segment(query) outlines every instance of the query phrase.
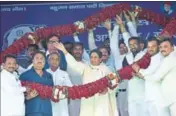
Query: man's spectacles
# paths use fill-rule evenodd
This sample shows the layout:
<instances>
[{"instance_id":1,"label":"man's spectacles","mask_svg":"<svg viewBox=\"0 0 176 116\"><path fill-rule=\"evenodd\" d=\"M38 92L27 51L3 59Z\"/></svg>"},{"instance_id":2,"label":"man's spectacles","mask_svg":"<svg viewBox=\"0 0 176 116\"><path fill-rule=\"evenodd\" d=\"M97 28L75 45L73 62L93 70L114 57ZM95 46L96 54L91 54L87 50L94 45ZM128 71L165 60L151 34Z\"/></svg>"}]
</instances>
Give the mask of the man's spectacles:
<instances>
[{"instance_id":1,"label":"man's spectacles","mask_svg":"<svg viewBox=\"0 0 176 116\"><path fill-rule=\"evenodd\" d=\"M50 41L52 40L48 41L49 44L53 44L57 42L59 43L59 41Z\"/></svg>"}]
</instances>

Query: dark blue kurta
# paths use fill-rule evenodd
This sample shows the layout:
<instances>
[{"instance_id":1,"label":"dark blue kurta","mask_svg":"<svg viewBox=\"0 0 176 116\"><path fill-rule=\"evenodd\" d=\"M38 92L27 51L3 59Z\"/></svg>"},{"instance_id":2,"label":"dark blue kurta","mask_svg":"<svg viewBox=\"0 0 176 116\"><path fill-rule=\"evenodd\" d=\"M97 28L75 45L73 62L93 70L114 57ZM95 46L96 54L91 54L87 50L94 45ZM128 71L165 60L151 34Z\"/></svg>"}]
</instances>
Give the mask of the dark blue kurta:
<instances>
[{"instance_id":1,"label":"dark blue kurta","mask_svg":"<svg viewBox=\"0 0 176 116\"><path fill-rule=\"evenodd\" d=\"M51 104L50 99L42 99L38 96L36 97L25 101L25 109L26 107L25 112L26 116L46 116L44 115L48 116L52 116L52 108ZM52 75L44 70L43 71L43 76L41 77L36 73L33 67L31 69L25 72L20 76L20 80L25 81L34 82L50 86L54 86L53 85Z\"/></svg>"}]
</instances>

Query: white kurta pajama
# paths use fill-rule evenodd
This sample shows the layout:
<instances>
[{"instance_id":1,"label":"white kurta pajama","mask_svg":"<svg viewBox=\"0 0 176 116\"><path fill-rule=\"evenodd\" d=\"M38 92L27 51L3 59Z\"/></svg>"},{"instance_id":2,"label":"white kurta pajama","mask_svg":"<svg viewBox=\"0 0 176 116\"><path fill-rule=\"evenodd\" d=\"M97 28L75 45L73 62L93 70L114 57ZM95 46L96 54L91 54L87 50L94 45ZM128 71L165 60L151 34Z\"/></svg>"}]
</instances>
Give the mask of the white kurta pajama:
<instances>
[{"instance_id":1,"label":"white kurta pajama","mask_svg":"<svg viewBox=\"0 0 176 116\"><path fill-rule=\"evenodd\" d=\"M119 95L118 102L121 102L121 98L122 99L124 100L123 104L124 102L124 105L121 103L122 108L120 109L122 113L122 116L129 116L129 101L128 103L129 99L128 101L129 95L129 89L128 84L129 80L123 80L120 85L119 87L119 91L121 88L121 90L126 89L126 92L119 92ZM129 21L128 23L127 21L127 25L129 32L130 33L126 32L122 33L123 38L126 45L128 49L128 53L124 55L122 55L120 56L124 59L125 56L128 60L127 60L129 64L131 60L133 60L127 57L132 55L130 55L130 50L128 42L130 37L138 37L137 30L137 26L132 23L134 22ZM135 57L138 59L137 57L139 56L140 57L142 56L138 55ZM123 61L123 59L121 62L121 66ZM142 53L143 54L141 51L140 54ZM123 107L124 109L124 110L122 109ZM128 61L129 59L130 61Z\"/></svg>"},{"instance_id":2,"label":"white kurta pajama","mask_svg":"<svg viewBox=\"0 0 176 116\"><path fill-rule=\"evenodd\" d=\"M115 25L113 30L112 35L110 38L110 42L111 54L112 54L114 58L115 68L117 70L121 69L123 66L123 64L122 63L125 57L128 53L124 54L125 55L120 55L119 44L119 26L117 25ZM128 116L128 99L127 101L128 94L127 96L128 90L128 80L123 80L123 82L122 80L120 84L119 82L118 89L118 94L117 101L119 112L121 116ZM130 51L128 43L129 38L132 36L133 36L137 37L138 35L136 29L136 28L132 22L127 22L127 26L128 26L129 33L127 32L122 33L123 39L124 39L124 43L125 43L128 49L128 51Z\"/></svg>"},{"instance_id":3,"label":"white kurta pajama","mask_svg":"<svg viewBox=\"0 0 176 116\"><path fill-rule=\"evenodd\" d=\"M144 95L145 94L144 91L144 80L142 79L137 78L139 77L134 77L128 81L128 108L129 116L145 116L146 113L145 112ZM141 51L142 52L139 52L134 58L132 53L129 53L126 57L128 64L131 64L137 61L142 58L145 54L145 53Z\"/></svg>"},{"instance_id":4,"label":"white kurta pajama","mask_svg":"<svg viewBox=\"0 0 176 116\"><path fill-rule=\"evenodd\" d=\"M118 70L122 68L123 67L122 64L123 60L125 56L125 53L124 55L120 55L119 44L119 26L117 25L115 25L113 30L112 32L112 36L110 38L110 45L111 53L113 57L115 66L115 69ZM125 90L125 89L127 90L127 86L128 82L127 84L128 81L126 80L124 80L120 82L117 89L118 94L117 99L117 103L118 109L120 116L128 116L128 112L127 97L127 91L125 91L121 92L118 90ZM126 44L128 44L127 42Z\"/></svg>"},{"instance_id":5,"label":"white kurta pajama","mask_svg":"<svg viewBox=\"0 0 176 116\"><path fill-rule=\"evenodd\" d=\"M15 74L13 74L9 72L4 69L3 69L1 73L1 116L24 116L25 114L25 106L24 102L25 98L24 97L24 93L26 90L26 88L21 86L21 82L18 79L17 75Z\"/></svg>"},{"instance_id":6,"label":"white kurta pajama","mask_svg":"<svg viewBox=\"0 0 176 116\"><path fill-rule=\"evenodd\" d=\"M176 60L175 62L176 56L176 51L174 51L171 53L166 57L162 60L162 62L159 67L156 71L156 72L151 75L149 75L145 77L144 78L149 81L151 81L157 83L161 83L161 92L163 96L164 101L163 103L163 107L169 107L171 115L172 116L176 116L176 106L175 108L176 102L176 92L174 88L176 88L176 77L175 79L176 71Z\"/></svg>"},{"instance_id":7,"label":"white kurta pajama","mask_svg":"<svg viewBox=\"0 0 176 116\"><path fill-rule=\"evenodd\" d=\"M98 93L94 95L94 96L87 99L83 98L81 99L80 116L118 116L116 105L115 92L115 91L108 90L108 92L107 93L103 95ZM94 66L78 62L69 54L67 54L66 57L67 63L70 64L70 65L74 71L80 73L82 76L82 80L83 84L84 84L95 81L105 76L110 73L110 71L103 63L98 66Z\"/></svg>"},{"instance_id":8,"label":"white kurta pajama","mask_svg":"<svg viewBox=\"0 0 176 116\"><path fill-rule=\"evenodd\" d=\"M129 84L127 85L126 83L127 90L128 107L129 116L145 116L145 109L144 105L145 107L144 100L144 81L141 79L139 79L135 77L132 78L132 79L127 82L125 82ZM124 41L128 47L129 52L130 51L128 43L129 38L132 36L137 37L138 35L136 29L136 28L132 22L128 22L127 24L129 32L130 32L130 34L127 32L122 33L122 34ZM140 59L144 56L145 52L141 51L134 57L132 53L130 52L125 56L128 63L129 64L131 64Z\"/></svg>"},{"instance_id":9,"label":"white kurta pajama","mask_svg":"<svg viewBox=\"0 0 176 116\"><path fill-rule=\"evenodd\" d=\"M58 68L54 73L51 69L47 69L48 72L52 74L53 78L54 85L67 86L72 86L72 84L69 77L68 73L64 71L60 70L60 68ZM52 105L52 108L53 116L69 116L68 105L68 99L62 99L64 100L60 100L58 103L52 102L51 101Z\"/></svg>"},{"instance_id":10,"label":"white kurta pajama","mask_svg":"<svg viewBox=\"0 0 176 116\"><path fill-rule=\"evenodd\" d=\"M170 116L169 112L169 108L167 107L162 107L163 102L164 103L162 94L161 93L160 87L160 83L156 83L151 81L145 80L145 95L146 111L148 112L146 112L148 116ZM159 68L159 66L162 62L163 56L159 53L155 54L155 55L151 57L151 61L149 67L146 69L140 69L140 71L139 71L144 77L152 74Z\"/></svg>"}]
</instances>

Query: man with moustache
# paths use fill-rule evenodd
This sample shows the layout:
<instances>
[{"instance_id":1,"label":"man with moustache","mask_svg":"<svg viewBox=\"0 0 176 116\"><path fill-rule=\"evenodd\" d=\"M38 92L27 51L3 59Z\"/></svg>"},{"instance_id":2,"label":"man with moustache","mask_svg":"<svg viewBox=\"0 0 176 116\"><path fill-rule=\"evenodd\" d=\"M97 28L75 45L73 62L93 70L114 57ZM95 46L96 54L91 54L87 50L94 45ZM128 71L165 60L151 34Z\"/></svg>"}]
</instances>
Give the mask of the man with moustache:
<instances>
[{"instance_id":1,"label":"man with moustache","mask_svg":"<svg viewBox=\"0 0 176 116\"><path fill-rule=\"evenodd\" d=\"M116 15L115 22L116 20L116 25L115 25L113 30L112 32L112 36L110 38L110 43L111 53L114 59L115 69L118 70L127 65L129 65L124 63L123 62L125 57L128 56L129 56L130 50L128 43L129 38L131 33L132 36L137 36L136 27L134 23L130 20L129 16L126 15L126 13L124 13L127 23L128 27L130 32L130 34L129 34L126 30L122 20L120 16ZM128 116L128 108L127 97L128 89L127 84L128 86L128 80L124 80L119 83L118 90L117 89L118 93L117 99L118 109L121 116ZM122 33L122 35L124 40L119 40L119 29ZM130 17L133 19L135 19L135 17L133 16Z\"/></svg>"},{"instance_id":2,"label":"man with moustache","mask_svg":"<svg viewBox=\"0 0 176 116\"><path fill-rule=\"evenodd\" d=\"M33 67L29 70L25 72L20 76L20 80L23 81L25 81L37 83L49 86L53 86L54 85L53 82L52 75L46 71L45 70L44 68L46 60L45 55L43 52L39 51L33 55L32 60ZM26 109L25 116L52 116L52 108L50 99L42 99L37 95L32 99L27 99L25 103Z\"/></svg>"},{"instance_id":3,"label":"man with moustache","mask_svg":"<svg viewBox=\"0 0 176 116\"><path fill-rule=\"evenodd\" d=\"M149 116L170 116L169 112L169 108L167 107L162 107L163 102L163 98L160 89L160 83L156 83L151 81L145 80L145 93L146 115ZM152 75L159 67L162 62L163 58L163 57L159 51L159 42L156 37L151 37L153 38L148 40L147 50L148 52L151 56L151 61L149 67L146 69L140 69L139 71L139 67L136 64L132 65L133 70L137 71L136 72L135 76L137 76L137 78L139 73L140 73L139 77L143 76L145 77L149 75Z\"/></svg>"},{"instance_id":4,"label":"man with moustache","mask_svg":"<svg viewBox=\"0 0 176 116\"><path fill-rule=\"evenodd\" d=\"M146 81L150 81L154 83L159 83L160 85L160 89L163 96L163 100L162 107L169 107L170 113L171 116L176 116L176 91L172 88L176 88L176 77L175 79L176 71L176 61L175 63L176 55L176 51L174 50L174 46L170 39L165 38L165 39L160 42L160 51L164 58L160 64L155 72L149 75L145 76L143 76L139 71L139 77L140 77L146 80Z\"/></svg>"},{"instance_id":5,"label":"man with moustache","mask_svg":"<svg viewBox=\"0 0 176 116\"><path fill-rule=\"evenodd\" d=\"M25 106L24 101L25 99L24 92L29 92L30 89L27 87L22 87L20 81L18 79L17 75L15 71L17 68L17 66L16 57L12 55L9 54L5 56L3 60L3 68L1 72L1 116L24 116L25 114ZM31 95L30 97L32 98Z\"/></svg>"},{"instance_id":6,"label":"man with moustache","mask_svg":"<svg viewBox=\"0 0 176 116\"><path fill-rule=\"evenodd\" d=\"M128 108L129 116L145 116L143 115L145 111L143 110L145 110L144 99L144 80L142 79L136 78L138 77L134 77L128 81L128 90L127 92L128 96L127 100L128 98ZM140 59L145 55L145 52L141 51L140 50L139 42L140 38L138 37L130 37L128 43L129 43L130 51L132 51L127 54L122 62L123 67L130 65ZM139 110L136 110L137 109Z\"/></svg>"},{"instance_id":7,"label":"man with moustache","mask_svg":"<svg viewBox=\"0 0 176 116\"><path fill-rule=\"evenodd\" d=\"M125 91L126 93L128 105L124 105L127 106L123 108L129 107L128 108L128 112L127 114L124 110L123 112L125 113L124 116L128 115L131 116L143 116L145 115L141 115L144 111L144 96L143 98L144 90L144 84L143 86L144 81L135 77L134 76L131 80L127 81L128 80L123 81L120 85L119 94L123 94ZM123 25L123 24L124 23L120 24L120 29L122 33L123 38L126 44L129 49L129 51L125 56L122 62L122 67L124 67L130 65L140 59L144 56L145 52L141 51L140 48L140 39L138 36L136 29L137 25L135 20L131 21L130 22L130 17L124 11L124 15L127 22L128 27L130 34L128 33ZM134 13L132 16L132 13L129 12L130 15L132 19L135 19ZM138 110L138 111L136 110L137 108ZM120 102L120 99L119 100Z\"/></svg>"},{"instance_id":8,"label":"man with moustache","mask_svg":"<svg viewBox=\"0 0 176 116\"><path fill-rule=\"evenodd\" d=\"M83 63L87 63L87 61L86 61L82 58L84 50L83 44L79 42L73 44L72 54L76 61L81 64ZM67 71L70 77L70 79L74 86L75 85L81 85L82 83L82 75L78 74L80 73L73 71L75 70L71 68L70 64L67 64ZM78 99L76 100L70 100L69 109L69 115L72 116L79 116L80 110L80 100Z\"/></svg>"},{"instance_id":9,"label":"man with moustache","mask_svg":"<svg viewBox=\"0 0 176 116\"><path fill-rule=\"evenodd\" d=\"M56 53L58 52L52 52L54 53L50 53L48 57L49 69L47 69L48 72L52 74L53 78L54 85L57 86L55 85L64 86L72 86L72 84L69 77L68 73L60 69L59 65L60 63L60 54ZM53 116L69 116L68 105L68 99L62 99L64 100L60 100L58 103L52 102L51 101L52 105L52 108Z\"/></svg>"}]
</instances>

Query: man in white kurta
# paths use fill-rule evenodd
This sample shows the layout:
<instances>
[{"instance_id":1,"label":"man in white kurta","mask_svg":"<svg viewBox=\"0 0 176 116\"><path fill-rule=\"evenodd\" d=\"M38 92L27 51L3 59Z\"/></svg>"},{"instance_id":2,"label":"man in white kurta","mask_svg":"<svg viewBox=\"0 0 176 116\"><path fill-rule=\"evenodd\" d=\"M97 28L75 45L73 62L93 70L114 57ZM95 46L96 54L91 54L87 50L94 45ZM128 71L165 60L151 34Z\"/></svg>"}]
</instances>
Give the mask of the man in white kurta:
<instances>
[{"instance_id":1,"label":"man in white kurta","mask_svg":"<svg viewBox=\"0 0 176 116\"><path fill-rule=\"evenodd\" d=\"M123 67L123 61L125 57L128 53L120 53L119 46L120 48L119 37L119 26L124 40L124 44L126 44L128 51L130 50L129 48L128 41L131 36L138 36L136 30L136 29L133 23L129 20L127 20L127 24L130 34L127 32L120 17L118 16L116 16L116 23L119 25L115 25L113 30L112 32L112 36L110 38L110 43L111 53L114 59L115 67L117 71ZM128 84L128 80L123 80L118 86L118 92L117 101L119 112L121 116L128 116L128 109L127 94ZM125 51L124 49L123 51Z\"/></svg>"},{"instance_id":2,"label":"man in white kurta","mask_svg":"<svg viewBox=\"0 0 176 116\"><path fill-rule=\"evenodd\" d=\"M129 116L144 116L145 112L144 97L144 80L134 77L132 79L128 81L128 108ZM130 50L131 52L126 55L123 61L123 66L126 66L131 64L137 61L143 57L145 53L142 51L140 51L139 44L139 38L137 37L131 37L129 40L129 44Z\"/></svg>"},{"instance_id":3,"label":"man in white kurta","mask_svg":"<svg viewBox=\"0 0 176 116\"><path fill-rule=\"evenodd\" d=\"M172 41L171 43L170 39L166 39L160 43L160 51L164 58L161 63L157 70L152 74L144 77L145 80L150 81L156 83L160 83L160 89L163 96L164 101L162 105L164 107L169 107L171 116L176 116L176 91L172 88L176 88L176 77L175 79L176 71L176 61L175 63L176 55L176 51L174 51L174 47Z\"/></svg>"},{"instance_id":4,"label":"man in white kurta","mask_svg":"<svg viewBox=\"0 0 176 116\"><path fill-rule=\"evenodd\" d=\"M160 87L160 83L156 83L151 81L145 80L145 94L146 114L149 116L170 116L169 109L168 107L163 107L162 104L164 103L162 93L161 95ZM157 39L155 38L154 38L148 41L148 43L147 51L149 52L152 57L151 56L151 61L149 67L146 69L142 69L138 70L141 75L145 77L149 75L152 75L159 67L162 62L163 58L163 56L158 52L159 50L159 43ZM135 71L137 68L135 68L133 64L133 66ZM155 79L154 77L153 79Z\"/></svg>"},{"instance_id":5,"label":"man in white kurta","mask_svg":"<svg viewBox=\"0 0 176 116\"><path fill-rule=\"evenodd\" d=\"M129 116L144 116L145 109L144 98L144 81L135 77L134 77L126 83L123 84L122 87L126 87L123 85L126 85L127 96L128 102L128 110ZM136 21L131 22L129 16L125 13L124 15L127 21L127 23L130 34L126 31L123 30L126 28L121 28L122 35L125 42L128 47L129 49L130 47L130 52L126 55L122 62L123 67L131 64L135 62L141 58L142 58L145 53L146 52L140 51L139 42L138 33L137 35L136 29L137 25L133 23ZM135 17L132 17L131 15L131 17L135 19ZM129 14L131 14L130 12Z\"/></svg>"},{"instance_id":6,"label":"man in white kurta","mask_svg":"<svg viewBox=\"0 0 176 116\"><path fill-rule=\"evenodd\" d=\"M54 85L65 86L72 86L72 84L70 80L69 76L67 72L61 70L59 67L60 58L58 53L51 53L48 58L49 67L51 68L47 69L48 72L52 74L53 78ZM60 100L58 103L52 102L51 101L52 105L52 108L53 116L69 116L68 103L68 99L62 99L64 100Z\"/></svg>"},{"instance_id":7,"label":"man in white kurta","mask_svg":"<svg viewBox=\"0 0 176 116\"><path fill-rule=\"evenodd\" d=\"M17 75L15 71L17 67L15 66L17 66L15 57L9 55L3 63L3 68L1 72L1 116L24 116L25 114L25 106L24 102L25 98L24 97L24 93L26 90L26 88L21 86L21 84L19 80L18 79Z\"/></svg>"},{"instance_id":8,"label":"man in white kurta","mask_svg":"<svg viewBox=\"0 0 176 116\"><path fill-rule=\"evenodd\" d=\"M81 98L80 116L118 116L116 105L115 92L116 91L106 90L106 92L102 93L98 93L94 96L87 99L83 98L82 100ZM110 73L110 71L104 64L100 64L101 61L100 60L101 56L96 53L97 52L101 53L97 50L97 51L90 54L90 59L91 63L90 65L78 62L74 59L74 57L69 54L65 49L63 45L64 44L57 44L56 47L62 51L65 55L67 63L71 65L71 66L74 70L82 75L82 79L83 83L84 84L95 81L105 76Z\"/></svg>"},{"instance_id":9,"label":"man in white kurta","mask_svg":"<svg viewBox=\"0 0 176 116\"><path fill-rule=\"evenodd\" d=\"M110 37L110 45L111 53L114 59L115 67L116 70L118 70L122 68L122 62L126 54L127 53L123 54L120 54L119 45L119 25L115 25L113 30L112 33L112 37ZM125 80L120 83L119 84L117 91L118 92L117 101L119 113L122 116L128 116L127 97L127 93L126 95L127 91L126 92L127 83L128 81ZM121 91L121 90L125 90L126 91Z\"/></svg>"},{"instance_id":10,"label":"man in white kurta","mask_svg":"<svg viewBox=\"0 0 176 116\"><path fill-rule=\"evenodd\" d=\"M128 81L128 108L129 116L145 116L143 115L145 111L144 98L144 80L140 79L136 77L134 77ZM128 64L131 64L137 61L142 58L145 54L145 53L141 51L134 57L132 53L129 53L126 57Z\"/></svg>"}]
</instances>

